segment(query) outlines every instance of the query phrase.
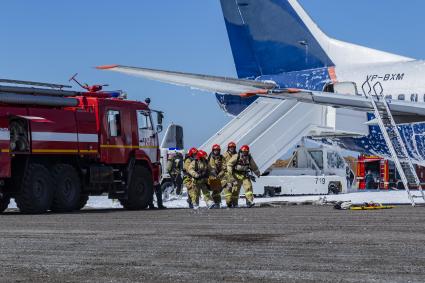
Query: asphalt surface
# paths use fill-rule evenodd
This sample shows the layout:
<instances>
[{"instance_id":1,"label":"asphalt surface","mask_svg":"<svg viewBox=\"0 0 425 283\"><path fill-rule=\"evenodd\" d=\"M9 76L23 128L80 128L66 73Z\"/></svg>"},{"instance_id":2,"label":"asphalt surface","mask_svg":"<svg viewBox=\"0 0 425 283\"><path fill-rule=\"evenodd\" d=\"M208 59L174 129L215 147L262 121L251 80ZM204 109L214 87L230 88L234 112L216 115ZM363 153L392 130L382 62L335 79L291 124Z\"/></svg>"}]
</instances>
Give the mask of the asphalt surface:
<instances>
[{"instance_id":1,"label":"asphalt surface","mask_svg":"<svg viewBox=\"0 0 425 283\"><path fill-rule=\"evenodd\" d=\"M12 212L0 215L1 238L0 245L0 281L43 282L236 282L317 282L324 281L347 282L425 282L425 227L424 222L425 208L400 207L384 211L337 211L329 207L307 206L285 206L276 208L230 209L194 212L184 209L132 212L121 210L88 210L78 213L67 214L23 215Z\"/></svg>"}]
</instances>

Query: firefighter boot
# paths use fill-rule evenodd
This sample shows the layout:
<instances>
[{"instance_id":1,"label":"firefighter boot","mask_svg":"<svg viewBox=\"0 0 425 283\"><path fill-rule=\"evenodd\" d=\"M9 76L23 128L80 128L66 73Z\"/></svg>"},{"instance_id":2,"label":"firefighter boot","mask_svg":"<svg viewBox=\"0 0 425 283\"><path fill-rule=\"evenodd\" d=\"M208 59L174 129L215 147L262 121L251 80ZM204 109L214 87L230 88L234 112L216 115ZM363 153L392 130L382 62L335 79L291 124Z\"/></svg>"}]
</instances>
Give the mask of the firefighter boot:
<instances>
[{"instance_id":1,"label":"firefighter boot","mask_svg":"<svg viewBox=\"0 0 425 283\"><path fill-rule=\"evenodd\" d=\"M149 200L148 207L150 209L157 209L154 204L153 201L153 196L155 192L155 188L152 192L152 194Z\"/></svg>"},{"instance_id":2,"label":"firefighter boot","mask_svg":"<svg viewBox=\"0 0 425 283\"><path fill-rule=\"evenodd\" d=\"M255 206L255 203L247 200L246 203L247 208L251 208Z\"/></svg>"},{"instance_id":3,"label":"firefighter boot","mask_svg":"<svg viewBox=\"0 0 425 283\"><path fill-rule=\"evenodd\" d=\"M158 209L165 209L167 208L163 205L162 194L161 187L159 186L155 186L155 192L157 200L157 203Z\"/></svg>"},{"instance_id":4,"label":"firefighter boot","mask_svg":"<svg viewBox=\"0 0 425 283\"><path fill-rule=\"evenodd\" d=\"M193 209L193 206L190 196L188 196L187 201L188 205L190 209Z\"/></svg>"},{"instance_id":5,"label":"firefighter boot","mask_svg":"<svg viewBox=\"0 0 425 283\"><path fill-rule=\"evenodd\" d=\"M228 184L225 184L223 191L224 198L227 206L228 208L232 208L233 207L232 200L232 184L230 183L226 183Z\"/></svg>"}]
</instances>

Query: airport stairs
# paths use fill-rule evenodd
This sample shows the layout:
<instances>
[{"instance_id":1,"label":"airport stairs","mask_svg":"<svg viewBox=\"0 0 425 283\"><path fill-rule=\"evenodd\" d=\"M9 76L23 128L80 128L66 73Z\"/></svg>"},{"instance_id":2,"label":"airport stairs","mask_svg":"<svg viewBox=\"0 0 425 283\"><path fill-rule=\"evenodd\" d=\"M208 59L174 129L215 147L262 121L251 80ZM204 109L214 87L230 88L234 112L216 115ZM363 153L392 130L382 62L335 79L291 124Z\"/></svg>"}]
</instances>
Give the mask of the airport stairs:
<instances>
[{"instance_id":1,"label":"airport stairs","mask_svg":"<svg viewBox=\"0 0 425 283\"><path fill-rule=\"evenodd\" d=\"M261 172L265 171L279 158L295 147L298 142L305 136L318 135L323 132L330 132L334 130L329 124L327 117L327 107L323 106L303 103L291 100L283 100L267 98L259 98L252 104L206 142L200 148L209 152L213 144L220 144L224 150L230 141L234 141L240 146L244 144L250 145L252 154L259 167Z\"/></svg>"},{"instance_id":2,"label":"airport stairs","mask_svg":"<svg viewBox=\"0 0 425 283\"><path fill-rule=\"evenodd\" d=\"M420 198L425 202L425 194L420 180L417 175L416 170L409 155L405 144L400 134L397 126L390 110L387 99L384 95L384 91L380 82L377 82L369 92L364 91L371 101L374 108L374 113L382 133L402 181L405 189L411 202L412 206L418 206L414 198ZM420 192L420 196L413 195L410 190L411 187L417 188ZM378 103L382 104L385 107L378 107Z\"/></svg>"}]
</instances>

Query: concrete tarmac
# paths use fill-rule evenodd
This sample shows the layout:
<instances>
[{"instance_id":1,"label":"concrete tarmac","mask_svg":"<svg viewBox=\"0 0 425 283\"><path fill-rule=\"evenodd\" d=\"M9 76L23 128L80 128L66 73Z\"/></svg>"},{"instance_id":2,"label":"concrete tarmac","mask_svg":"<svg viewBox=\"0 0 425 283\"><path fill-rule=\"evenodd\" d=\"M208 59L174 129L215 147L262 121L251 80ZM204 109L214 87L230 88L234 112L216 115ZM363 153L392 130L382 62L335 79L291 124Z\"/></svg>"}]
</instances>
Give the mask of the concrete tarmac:
<instances>
[{"instance_id":1,"label":"concrete tarmac","mask_svg":"<svg viewBox=\"0 0 425 283\"><path fill-rule=\"evenodd\" d=\"M79 213L35 215L24 215L12 212L0 215L1 238L0 243L0 282L210 282L425 282L425 208L413 208L406 206L384 211L338 211L328 206L284 206L272 208L206 210L194 211L183 209L157 211L85 210Z\"/></svg>"}]
</instances>

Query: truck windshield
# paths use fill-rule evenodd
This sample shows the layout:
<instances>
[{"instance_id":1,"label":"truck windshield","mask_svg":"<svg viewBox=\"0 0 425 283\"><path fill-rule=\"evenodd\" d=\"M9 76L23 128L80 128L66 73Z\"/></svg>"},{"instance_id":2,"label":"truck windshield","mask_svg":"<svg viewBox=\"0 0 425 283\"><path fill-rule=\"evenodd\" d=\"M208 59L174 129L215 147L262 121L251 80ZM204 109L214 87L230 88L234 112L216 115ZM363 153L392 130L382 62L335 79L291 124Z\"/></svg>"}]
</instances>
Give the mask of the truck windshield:
<instances>
[{"instance_id":1,"label":"truck windshield","mask_svg":"<svg viewBox=\"0 0 425 283\"><path fill-rule=\"evenodd\" d=\"M323 152L321 151L311 151L309 152L312 158L315 162L321 171L323 168Z\"/></svg>"},{"instance_id":2,"label":"truck windshield","mask_svg":"<svg viewBox=\"0 0 425 283\"><path fill-rule=\"evenodd\" d=\"M327 155L328 162L328 166L329 168L340 169L345 169L345 165L344 161L337 152L328 152Z\"/></svg>"},{"instance_id":3,"label":"truck windshield","mask_svg":"<svg viewBox=\"0 0 425 283\"><path fill-rule=\"evenodd\" d=\"M152 123L151 116L149 111L137 111L138 115L137 114L139 130L140 129L151 130L153 129Z\"/></svg>"}]
</instances>

